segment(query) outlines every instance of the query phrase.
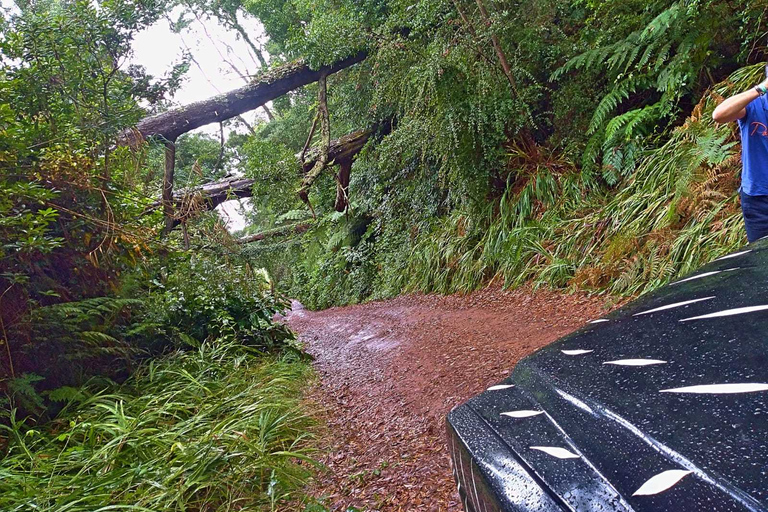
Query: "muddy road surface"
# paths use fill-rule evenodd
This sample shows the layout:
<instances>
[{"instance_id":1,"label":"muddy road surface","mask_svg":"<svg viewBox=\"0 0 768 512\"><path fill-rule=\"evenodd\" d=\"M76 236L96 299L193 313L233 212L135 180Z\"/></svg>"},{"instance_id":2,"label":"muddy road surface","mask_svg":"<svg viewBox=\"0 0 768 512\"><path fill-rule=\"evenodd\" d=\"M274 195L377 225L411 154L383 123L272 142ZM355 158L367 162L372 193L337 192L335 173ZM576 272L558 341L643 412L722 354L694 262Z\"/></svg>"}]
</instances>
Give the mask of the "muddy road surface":
<instances>
[{"instance_id":1,"label":"muddy road surface","mask_svg":"<svg viewBox=\"0 0 768 512\"><path fill-rule=\"evenodd\" d=\"M312 355L320 380L309 396L320 408L328 426L321 443L324 455L320 458L329 470L320 475L309 491L333 511L461 511L446 449L444 419L451 408L507 376L521 358L607 312L604 298L539 290L521 289L511 292L486 290L465 296L404 296L392 300L311 312L296 304L286 318Z\"/></svg>"}]
</instances>

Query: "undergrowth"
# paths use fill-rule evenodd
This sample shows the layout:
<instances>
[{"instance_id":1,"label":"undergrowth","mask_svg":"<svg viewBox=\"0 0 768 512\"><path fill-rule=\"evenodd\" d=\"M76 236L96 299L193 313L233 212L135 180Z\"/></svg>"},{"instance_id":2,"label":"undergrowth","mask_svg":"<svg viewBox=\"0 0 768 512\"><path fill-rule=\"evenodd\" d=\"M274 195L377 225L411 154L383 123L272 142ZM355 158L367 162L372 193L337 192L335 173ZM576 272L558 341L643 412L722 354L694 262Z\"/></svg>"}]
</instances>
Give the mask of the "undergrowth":
<instances>
[{"instance_id":1,"label":"undergrowth","mask_svg":"<svg viewBox=\"0 0 768 512\"><path fill-rule=\"evenodd\" d=\"M219 340L215 343L204 343L196 350L175 352L163 358L146 362L124 385L108 387L61 388L55 398L69 402L55 420L39 428L31 428L12 416L9 426L0 426L6 439L0 464L0 511L96 511L119 510L150 511L212 511L275 510L284 500L295 499L314 466L309 445L313 423L300 404L301 389L310 375L310 366L296 355L268 356L234 341Z\"/></svg>"},{"instance_id":2,"label":"undergrowth","mask_svg":"<svg viewBox=\"0 0 768 512\"><path fill-rule=\"evenodd\" d=\"M604 187L587 171L578 171L575 166L538 166L507 189L496 210L490 206L481 217L457 210L420 239L412 251L406 274L405 289L439 293L468 292L496 279L508 286L517 286L528 281L552 287L576 287L626 296L643 294L745 244L737 192L740 167L740 155L733 126L715 126L710 115L721 96L758 82L763 70L762 64L740 69L699 103L685 124L674 130L669 139L660 146L644 152L631 178L616 190Z\"/></svg>"},{"instance_id":3,"label":"undergrowth","mask_svg":"<svg viewBox=\"0 0 768 512\"><path fill-rule=\"evenodd\" d=\"M630 173L614 186L604 177L611 169L594 170L571 161L558 150L539 147L536 153L513 144L507 147L508 180L499 199L455 207L440 195L440 185L421 178L419 171L404 170L413 180L401 191L379 191L365 181L366 169L387 155L384 151L365 155L357 161L351 187L367 190L370 197L355 204L348 215L331 215L319 220L305 237L271 245L252 244L247 254L278 277L279 283L311 309L394 296L403 292L466 293L494 282L512 288L531 281L536 286L587 290L630 298L655 289L746 243L737 193L741 163L736 126L716 126L710 116L719 99L758 82L763 74L762 64L742 68L704 95L685 122L663 137L647 137Z\"/></svg>"}]
</instances>

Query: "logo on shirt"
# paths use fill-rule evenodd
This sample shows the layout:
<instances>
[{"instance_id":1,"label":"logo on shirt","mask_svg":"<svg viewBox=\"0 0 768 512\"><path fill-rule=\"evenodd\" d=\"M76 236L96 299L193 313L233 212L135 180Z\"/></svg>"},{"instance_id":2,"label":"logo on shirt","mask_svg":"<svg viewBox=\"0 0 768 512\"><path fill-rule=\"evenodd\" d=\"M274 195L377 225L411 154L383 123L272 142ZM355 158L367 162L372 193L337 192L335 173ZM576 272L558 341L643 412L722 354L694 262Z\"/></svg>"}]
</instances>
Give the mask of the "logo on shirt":
<instances>
[{"instance_id":1,"label":"logo on shirt","mask_svg":"<svg viewBox=\"0 0 768 512\"><path fill-rule=\"evenodd\" d=\"M750 125L754 127L750 134L751 136L755 134L758 130L762 128L762 131L760 133L761 136L768 137L768 126L766 126L766 124L759 122L755 122L750 123L752 124Z\"/></svg>"}]
</instances>

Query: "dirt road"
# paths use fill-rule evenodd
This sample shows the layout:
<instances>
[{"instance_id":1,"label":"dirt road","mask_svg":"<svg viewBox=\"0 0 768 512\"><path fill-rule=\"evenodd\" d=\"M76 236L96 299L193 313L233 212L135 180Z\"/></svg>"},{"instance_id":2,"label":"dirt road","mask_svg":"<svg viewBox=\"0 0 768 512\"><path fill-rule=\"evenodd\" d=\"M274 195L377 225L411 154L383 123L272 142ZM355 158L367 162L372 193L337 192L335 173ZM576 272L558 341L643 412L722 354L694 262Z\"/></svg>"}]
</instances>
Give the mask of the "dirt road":
<instances>
[{"instance_id":1,"label":"dirt road","mask_svg":"<svg viewBox=\"0 0 768 512\"><path fill-rule=\"evenodd\" d=\"M310 313L296 303L287 320L313 356L321 380L311 397L323 408L329 429L322 443L326 455L322 460L330 470L321 475L311 490L330 510L401 511L460 511L444 440L444 417L451 408L508 375L515 363L521 358L604 313L604 299L539 290L522 289L512 292L485 290L465 297L406 296L391 300Z\"/></svg>"}]
</instances>

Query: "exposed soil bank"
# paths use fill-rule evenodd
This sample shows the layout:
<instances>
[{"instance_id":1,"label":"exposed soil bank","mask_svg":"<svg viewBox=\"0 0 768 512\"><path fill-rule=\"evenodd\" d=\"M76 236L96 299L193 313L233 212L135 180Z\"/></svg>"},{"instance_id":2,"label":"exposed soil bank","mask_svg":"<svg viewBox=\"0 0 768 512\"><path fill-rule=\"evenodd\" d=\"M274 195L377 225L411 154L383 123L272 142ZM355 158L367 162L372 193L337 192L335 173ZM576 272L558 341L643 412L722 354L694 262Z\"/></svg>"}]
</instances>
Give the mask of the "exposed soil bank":
<instances>
[{"instance_id":1,"label":"exposed soil bank","mask_svg":"<svg viewBox=\"0 0 768 512\"><path fill-rule=\"evenodd\" d=\"M538 290L522 289L511 292L486 290L466 296L405 296L392 300L314 312L306 311L297 302L287 319L313 356L321 381L311 395L325 411L329 429L323 444L327 454L322 460L330 470L320 476L310 493L325 498L327 508L344 511L349 507L370 511L461 511L444 440L444 418L451 408L507 376L519 359L606 312L605 298Z\"/></svg>"}]
</instances>

